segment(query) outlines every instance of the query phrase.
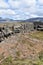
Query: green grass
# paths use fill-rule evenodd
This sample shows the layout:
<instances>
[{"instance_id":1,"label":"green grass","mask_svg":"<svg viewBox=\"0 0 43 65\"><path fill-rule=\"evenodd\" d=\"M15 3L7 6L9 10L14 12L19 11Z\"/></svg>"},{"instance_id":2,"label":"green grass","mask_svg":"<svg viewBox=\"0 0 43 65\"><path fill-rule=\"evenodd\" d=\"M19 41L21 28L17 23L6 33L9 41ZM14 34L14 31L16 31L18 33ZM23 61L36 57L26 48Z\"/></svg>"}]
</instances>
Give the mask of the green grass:
<instances>
[{"instance_id":1,"label":"green grass","mask_svg":"<svg viewBox=\"0 0 43 65\"><path fill-rule=\"evenodd\" d=\"M42 61L39 59L34 61L29 59L19 60L21 59L16 60L12 60L12 57L10 55L9 57L5 59L2 63L3 64L0 64L1 65L43 65L43 61Z\"/></svg>"},{"instance_id":2,"label":"green grass","mask_svg":"<svg viewBox=\"0 0 43 65\"><path fill-rule=\"evenodd\" d=\"M39 53L39 56L37 57L38 58L38 60L34 60L34 61L30 59L19 59L19 56L20 56L20 51L17 51L16 54L17 55L16 59L14 59L10 56L3 61L2 64L0 64L0 65L43 65L43 62L42 59L43 59L43 51L42 51ZM43 32L39 31L29 34L31 38L32 37L32 38L40 39L40 40L43 40ZM23 38L19 38L23 40L19 40L19 42L30 45L30 47L33 47L34 44L32 43L28 39L25 39L24 37ZM27 40L27 41L26 40ZM13 59L13 60L12 59Z\"/></svg>"},{"instance_id":3,"label":"green grass","mask_svg":"<svg viewBox=\"0 0 43 65\"><path fill-rule=\"evenodd\" d=\"M43 32L42 31L39 31L29 34L30 37L38 39L43 40Z\"/></svg>"}]
</instances>

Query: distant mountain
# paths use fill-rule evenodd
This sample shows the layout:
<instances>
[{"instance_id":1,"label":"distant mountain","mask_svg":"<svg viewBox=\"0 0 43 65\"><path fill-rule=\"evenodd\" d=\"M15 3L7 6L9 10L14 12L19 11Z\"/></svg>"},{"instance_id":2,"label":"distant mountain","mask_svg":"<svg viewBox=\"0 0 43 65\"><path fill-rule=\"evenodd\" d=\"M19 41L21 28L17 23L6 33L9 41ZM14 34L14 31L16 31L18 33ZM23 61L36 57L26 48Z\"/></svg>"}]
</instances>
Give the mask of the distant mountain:
<instances>
[{"instance_id":1,"label":"distant mountain","mask_svg":"<svg viewBox=\"0 0 43 65\"><path fill-rule=\"evenodd\" d=\"M15 20L13 21L22 22L32 22L39 21L43 22L43 18L42 17L38 17L36 18L31 18L24 20Z\"/></svg>"},{"instance_id":2,"label":"distant mountain","mask_svg":"<svg viewBox=\"0 0 43 65\"><path fill-rule=\"evenodd\" d=\"M4 20L1 16L0 18L0 22L5 21L7 20L5 18Z\"/></svg>"},{"instance_id":3,"label":"distant mountain","mask_svg":"<svg viewBox=\"0 0 43 65\"><path fill-rule=\"evenodd\" d=\"M0 17L0 21L1 23L4 22L32 22L39 21L43 22L43 18L42 17L32 18L24 20L15 20L8 18L4 18Z\"/></svg>"},{"instance_id":4,"label":"distant mountain","mask_svg":"<svg viewBox=\"0 0 43 65\"><path fill-rule=\"evenodd\" d=\"M25 20L16 20L9 18L4 18L0 17L0 23L7 22L21 22Z\"/></svg>"},{"instance_id":5,"label":"distant mountain","mask_svg":"<svg viewBox=\"0 0 43 65\"><path fill-rule=\"evenodd\" d=\"M39 21L43 22L43 18L39 17L35 18L31 18L24 21L27 22L25 21L31 22Z\"/></svg>"},{"instance_id":6,"label":"distant mountain","mask_svg":"<svg viewBox=\"0 0 43 65\"><path fill-rule=\"evenodd\" d=\"M0 17L0 23L6 22L15 21L12 19L8 18L4 18Z\"/></svg>"}]
</instances>

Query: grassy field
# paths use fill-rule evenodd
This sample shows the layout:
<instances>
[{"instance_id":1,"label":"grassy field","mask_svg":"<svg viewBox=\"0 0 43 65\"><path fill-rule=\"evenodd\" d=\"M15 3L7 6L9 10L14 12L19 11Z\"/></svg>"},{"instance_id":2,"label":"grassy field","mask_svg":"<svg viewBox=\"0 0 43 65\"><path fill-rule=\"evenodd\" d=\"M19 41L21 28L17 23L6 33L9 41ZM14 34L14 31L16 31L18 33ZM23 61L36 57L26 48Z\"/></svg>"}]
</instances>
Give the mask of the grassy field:
<instances>
[{"instance_id":1,"label":"grassy field","mask_svg":"<svg viewBox=\"0 0 43 65\"><path fill-rule=\"evenodd\" d=\"M42 48L42 45L39 43L39 45L38 44L36 45L36 44L34 44L34 42L31 42L31 40L29 40L29 37L38 39L38 40L43 40L43 32L37 31L37 32L31 32L31 34L29 33L29 34L23 34L21 35L21 34L14 35L15 35L18 43L18 44L14 46L12 43L11 47L10 47L10 45L8 45L9 46L9 48L12 48L10 50L12 50L13 51L15 49L16 52L16 57L15 57L15 60L14 57L12 57L11 55L9 56L0 63L0 65L43 65L43 50L42 50L43 48ZM23 54L25 54L25 49L27 52L29 52L29 55L31 51L31 54L33 54L34 55L34 51L37 57L38 58L30 59L28 57L26 58L24 57L24 58L20 58L21 51ZM2 56L0 58L3 59L4 57L3 57L3 53ZM16 49L18 49L18 51L16 51ZM28 53L27 54L26 56L28 55ZM36 53L38 51L38 53ZM13 45L13 47L12 46ZM17 46L15 47L15 46ZM10 41L11 42L11 41ZM19 46L20 45L20 46ZM9 49L8 49L9 50ZM22 52L23 51L23 52ZM30 52L29 52L30 51ZM14 52L13 52L14 53ZM2 57L3 57L3 58ZM31 58L32 58L32 57Z\"/></svg>"},{"instance_id":2,"label":"grassy field","mask_svg":"<svg viewBox=\"0 0 43 65\"><path fill-rule=\"evenodd\" d=\"M43 65L43 61L42 61L39 59L35 61L29 60L30 59L20 60L21 59L16 60L12 60L12 57L10 55L9 57L5 59L2 63L3 64L0 64L1 65Z\"/></svg>"},{"instance_id":3,"label":"grassy field","mask_svg":"<svg viewBox=\"0 0 43 65\"><path fill-rule=\"evenodd\" d=\"M34 32L28 35L30 35L30 37L35 38L41 40L43 40L43 31L38 31Z\"/></svg>"},{"instance_id":4,"label":"grassy field","mask_svg":"<svg viewBox=\"0 0 43 65\"><path fill-rule=\"evenodd\" d=\"M4 40L2 43L0 43L0 61L1 63L0 63L0 65L43 65L43 44L40 41L43 41L43 31L33 31L28 33L20 33L20 34L16 34L7 39L7 40ZM7 55L8 52L8 55L7 58L5 58L5 59L4 58ZM33 39L37 39L33 41ZM29 59L29 55L31 59ZM7 25L9 24L10 25L10 23L7 24ZM11 25L14 25L11 23ZM38 40L39 42L36 42ZM1 62L2 59L3 61ZM15 23L15 25L17 24ZM15 56L14 56L15 53ZM38 43L36 44L36 43ZM4 23L5 24L5 23ZM17 23L18 24L18 23ZM2 26L3 26L3 25ZM3 53L4 52L4 53ZM2 54L1 53L2 53ZM9 55L10 55L10 56ZM34 58L34 59L33 59ZM4 59L4 60L3 59Z\"/></svg>"}]
</instances>

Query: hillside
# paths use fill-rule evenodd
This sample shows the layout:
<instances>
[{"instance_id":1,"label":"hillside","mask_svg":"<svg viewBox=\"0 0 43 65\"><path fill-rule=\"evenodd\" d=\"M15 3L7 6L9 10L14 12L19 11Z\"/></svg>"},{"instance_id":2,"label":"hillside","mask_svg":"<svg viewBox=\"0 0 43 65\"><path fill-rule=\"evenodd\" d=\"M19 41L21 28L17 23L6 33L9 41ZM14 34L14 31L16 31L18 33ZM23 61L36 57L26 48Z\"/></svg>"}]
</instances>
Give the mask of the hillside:
<instances>
[{"instance_id":1,"label":"hillside","mask_svg":"<svg viewBox=\"0 0 43 65\"><path fill-rule=\"evenodd\" d=\"M0 17L0 23L7 22L32 22L39 21L43 22L43 17L41 17L31 18L24 20L15 20L8 18L4 18Z\"/></svg>"},{"instance_id":2,"label":"hillside","mask_svg":"<svg viewBox=\"0 0 43 65\"><path fill-rule=\"evenodd\" d=\"M39 21L43 22L43 17L37 17L35 18L31 18L24 21L27 22L25 21L31 22Z\"/></svg>"},{"instance_id":3,"label":"hillside","mask_svg":"<svg viewBox=\"0 0 43 65\"><path fill-rule=\"evenodd\" d=\"M43 63L43 59L42 61L43 57L43 52L42 54L43 50L43 32L33 31L35 32L25 33L20 33L13 35L7 39L0 43L0 65L42 65ZM40 56L40 54L41 54L41 55Z\"/></svg>"}]
</instances>

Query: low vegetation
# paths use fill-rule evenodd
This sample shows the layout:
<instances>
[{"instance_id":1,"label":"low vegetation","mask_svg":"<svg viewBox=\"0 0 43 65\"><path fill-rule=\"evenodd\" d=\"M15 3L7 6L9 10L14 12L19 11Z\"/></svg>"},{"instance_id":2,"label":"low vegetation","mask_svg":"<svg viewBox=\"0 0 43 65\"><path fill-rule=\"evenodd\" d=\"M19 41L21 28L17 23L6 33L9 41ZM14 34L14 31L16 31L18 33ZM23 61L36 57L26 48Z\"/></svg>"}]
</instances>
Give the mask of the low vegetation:
<instances>
[{"instance_id":1,"label":"low vegetation","mask_svg":"<svg viewBox=\"0 0 43 65\"><path fill-rule=\"evenodd\" d=\"M29 35L33 38L40 39L38 40L43 40L43 31L37 31L35 32L34 32L30 34Z\"/></svg>"},{"instance_id":2,"label":"low vegetation","mask_svg":"<svg viewBox=\"0 0 43 65\"><path fill-rule=\"evenodd\" d=\"M0 65L43 65L43 62L39 59L36 61L31 60L27 59L23 60L24 61L20 60L15 61L17 60L12 60L14 59L10 56L4 60Z\"/></svg>"},{"instance_id":3,"label":"low vegetation","mask_svg":"<svg viewBox=\"0 0 43 65\"><path fill-rule=\"evenodd\" d=\"M2 42L2 44L0 44L0 49L2 47L4 49L4 53L3 51L2 55L0 55L0 62L5 56L6 51L8 54L7 58L4 59L0 64L1 65L43 65L43 44L39 42L38 41L36 45L36 41L32 41L32 39L37 39L39 41L43 41L43 32L38 31L36 32L24 33L25 34L19 33L21 34L15 34L17 35L13 36L12 37L7 39L6 41ZM4 44L3 45L3 43L4 43Z\"/></svg>"}]
</instances>

